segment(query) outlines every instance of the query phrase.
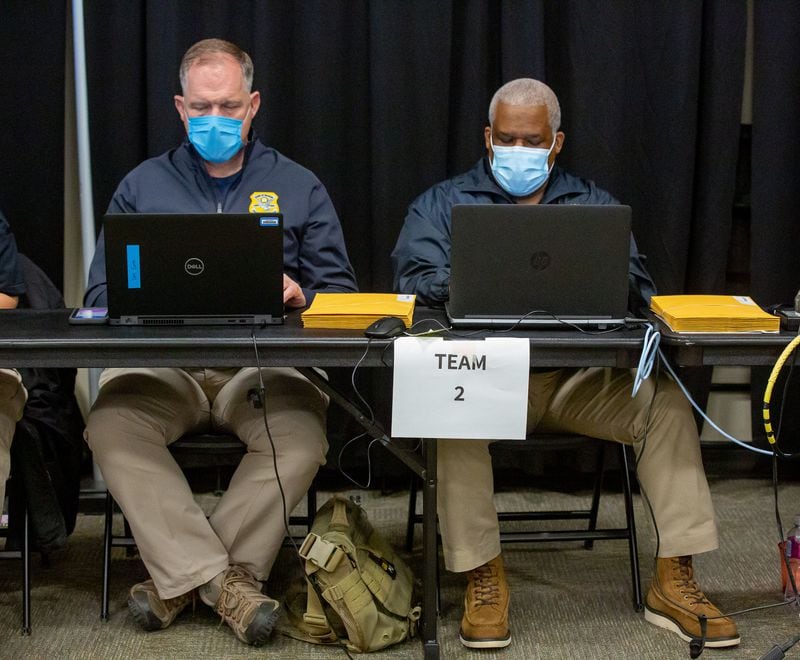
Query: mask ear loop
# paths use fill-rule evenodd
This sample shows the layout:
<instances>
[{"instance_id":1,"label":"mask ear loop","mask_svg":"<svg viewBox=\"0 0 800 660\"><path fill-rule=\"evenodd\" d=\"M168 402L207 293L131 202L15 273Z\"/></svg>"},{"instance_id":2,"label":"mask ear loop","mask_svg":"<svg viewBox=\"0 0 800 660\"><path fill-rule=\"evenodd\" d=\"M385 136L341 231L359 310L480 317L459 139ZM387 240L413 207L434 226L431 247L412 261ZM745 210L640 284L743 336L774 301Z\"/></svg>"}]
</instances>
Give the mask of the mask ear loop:
<instances>
[{"instance_id":1,"label":"mask ear loop","mask_svg":"<svg viewBox=\"0 0 800 660\"><path fill-rule=\"evenodd\" d=\"M245 146L250 143L249 135L252 130L252 123L251 126L247 133L244 137L246 139L242 140L243 146ZM248 104L248 109L242 121L243 123L246 122L249 114L252 109L252 103Z\"/></svg>"},{"instance_id":2,"label":"mask ear loop","mask_svg":"<svg viewBox=\"0 0 800 660\"><path fill-rule=\"evenodd\" d=\"M491 165L494 165L494 161L496 157L495 145L493 141L493 130L490 126L490 141L492 152L492 158L490 162Z\"/></svg>"},{"instance_id":3,"label":"mask ear loop","mask_svg":"<svg viewBox=\"0 0 800 660\"><path fill-rule=\"evenodd\" d=\"M557 143L558 130L554 135L553 142L548 153L548 160L550 156ZM548 171L548 178L555 164L555 157ZM556 156L557 158L557 153Z\"/></svg>"},{"instance_id":4,"label":"mask ear loop","mask_svg":"<svg viewBox=\"0 0 800 660\"><path fill-rule=\"evenodd\" d=\"M553 143L548 151L548 161L549 159L551 154L556 144L557 140L557 132L554 136ZM548 180L555 164L555 158L554 158L548 169Z\"/></svg>"}]
</instances>

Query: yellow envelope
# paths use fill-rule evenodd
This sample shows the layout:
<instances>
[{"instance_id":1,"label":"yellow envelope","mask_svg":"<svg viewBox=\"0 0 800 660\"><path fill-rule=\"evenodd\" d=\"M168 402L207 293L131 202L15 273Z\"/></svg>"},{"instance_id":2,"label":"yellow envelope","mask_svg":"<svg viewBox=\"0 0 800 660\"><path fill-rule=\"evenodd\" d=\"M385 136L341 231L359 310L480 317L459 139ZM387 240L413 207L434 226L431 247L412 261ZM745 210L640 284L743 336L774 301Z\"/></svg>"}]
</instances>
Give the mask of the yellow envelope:
<instances>
[{"instance_id":1,"label":"yellow envelope","mask_svg":"<svg viewBox=\"0 0 800 660\"><path fill-rule=\"evenodd\" d=\"M390 316L400 318L408 328L412 324L415 301L415 294L376 293L317 293L310 307L300 315L304 327L313 328L333 328L364 329L379 318Z\"/></svg>"}]
</instances>

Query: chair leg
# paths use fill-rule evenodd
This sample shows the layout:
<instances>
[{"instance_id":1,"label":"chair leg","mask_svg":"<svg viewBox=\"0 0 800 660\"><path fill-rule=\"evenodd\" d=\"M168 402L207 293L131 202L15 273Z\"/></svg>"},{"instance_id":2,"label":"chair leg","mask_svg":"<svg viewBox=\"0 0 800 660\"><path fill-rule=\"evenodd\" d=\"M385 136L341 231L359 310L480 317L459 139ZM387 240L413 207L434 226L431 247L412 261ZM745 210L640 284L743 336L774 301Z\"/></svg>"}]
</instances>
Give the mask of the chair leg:
<instances>
[{"instance_id":1,"label":"chair leg","mask_svg":"<svg viewBox=\"0 0 800 660\"><path fill-rule=\"evenodd\" d=\"M313 485L308 489L307 498L307 530L310 534L312 527L317 509L317 503L316 490Z\"/></svg>"},{"instance_id":2,"label":"chair leg","mask_svg":"<svg viewBox=\"0 0 800 660\"><path fill-rule=\"evenodd\" d=\"M109 618L109 589L112 537L113 511L113 499L110 493L107 491L105 503L104 534L103 556L102 587L101 612L101 620L106 623Z\"/></svg>"},{"instance_id":3,"label":"chair leg","mask_svg":"<svg viewBox=\"0 0 800 660\"><path fill-rule=\"evenodd\" d=\"M127 519L123 516L123 525L124 535L126 539L133 539L133 534L130 525ZM137 553L137 549L135 545L126 545L126 557L134 557ZM114 503L112 498L112 515L113 513L113 505ZM112 522L113 520L113 514L112 516Z\"/></svg>"},{"instance_id":4,"label":"chair leg","mask_svg":"<svg viewBox=\"0 0 800 660\"><path fill-rule=\"evenodd\" d=\"M418 487L416 475L412 475L409 490L408 511L405 544L406 551L411 552L413 548L414 532L416 520L416 507Z\"/></svg>"},{"instance_id":5,"label":"chair leg","mask_svg":"<svg viewBox=\"0 0 800 660\"><path fill-rule=\"evenodd\" d=\"M23 526L23 546L22 550L23 568L23 589L22 587L23 602L22 635L30 635L31 631L30 602L30 593L31 589L30 578L30 554L29 517L27 504L24 505Z\"/></svg>"},{"instance_id":6,"label":"chair leg","mask_svg":"<svg viewBox=\"0 0 800 660\"><path fill-rule=\"evenodd\" d=\"M601 441L595 471L595 479L592 499L589 511L588 524L588 530L593 531L596 529L601 495L605 472L607 443ZM594 541L589 539L584 542L584 548L590 551L593 547Z\"/></svg>"},{"instance_id":7,"label":"chair leg","mask_svg":"<svg viewBox=\"0 0 800 660\"><path fill-rule=\"evenodd\" d=\"M628 458L628 450L626 445L620 444L623 473L623 483L626 517L629 534L628 539L631 571L633 604L635 611L639 612L643 610L643 602L638 551L630 474Z\"/></svg>"},{"instance_id":8,"label":"chair leg","mask_svg":"<svg viewBox=\"0 0 800 660\"><path fill-rule=\"evenodd\" d=\"M289 527L294 526L305 526L307 533L311 533L315 516L317 511L317 492L313 483L306 494L307 508L306 513L302 515L289 515L287 522ZM291 534L284 539L283 544L286 547L294 546L301 543L305 537L303 536L295 536Z\"/></svg>"}]
</instances>

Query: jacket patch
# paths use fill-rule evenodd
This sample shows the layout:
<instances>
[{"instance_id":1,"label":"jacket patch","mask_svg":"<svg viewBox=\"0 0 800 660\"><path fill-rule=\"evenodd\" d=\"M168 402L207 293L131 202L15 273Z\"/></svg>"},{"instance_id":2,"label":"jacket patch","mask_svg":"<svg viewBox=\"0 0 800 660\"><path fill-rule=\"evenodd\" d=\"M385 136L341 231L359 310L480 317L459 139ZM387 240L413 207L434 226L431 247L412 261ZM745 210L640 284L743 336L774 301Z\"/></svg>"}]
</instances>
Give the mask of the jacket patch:
<instances>
[{"instance_id":1,"label":"jacket patch","mask_svg":"<svg viewBox=\"0 0 800 660\"><path fill-rule=\"evenodd\" d=\"M279 213L280 211L277 194L273 192L253 192L250 196L250 203L248 211L251 213L259 213L263 212L268 213Z\"/></svg>"}]
</instances>

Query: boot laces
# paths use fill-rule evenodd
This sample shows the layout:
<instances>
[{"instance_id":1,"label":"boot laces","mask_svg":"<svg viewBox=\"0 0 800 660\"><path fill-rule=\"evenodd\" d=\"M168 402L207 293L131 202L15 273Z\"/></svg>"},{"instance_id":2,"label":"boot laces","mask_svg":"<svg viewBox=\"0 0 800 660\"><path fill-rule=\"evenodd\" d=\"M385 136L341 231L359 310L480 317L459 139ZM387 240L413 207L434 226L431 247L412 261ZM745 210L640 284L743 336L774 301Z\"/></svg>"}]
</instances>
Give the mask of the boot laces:
<instances>
[{"instance_id":1,"label":"boot laces","mask_svg":"<svg viewBox=\"0 0 800 660\"><path fill-rule=\"evenodd\" d=\"M256 581L247 571L237 566L231 566L224 578L219 599L216 608L223 621L233 621L241 625L247 625L252 618L253 612L269 599L261 593Z\"/></svg>"},{"instance_id":2,"label":"boot laces","mask_svg":"<svg viewBox=\"0 0 800 660\"><path fill-rule=\"evenodd\" d=\"M690 557L679 557L673 566L673 571L679 591L688 600L691 605L697 605L702 604L707 605L711 604L695 580L693 575L693 571Z\"/></svg>"},{"instance_id":3,"label":"boot laces","mask_svg":"<svg viewBox=\"0 0 800 660\"><path fill-rule=\"evenodd\" d=\"M500 590L499 577L491 565L485 564L473 570L471 575L473 584L471 589L474 602L476 606L489 605L495 605L499 603Z\"/></svg>"}]
</instances>

